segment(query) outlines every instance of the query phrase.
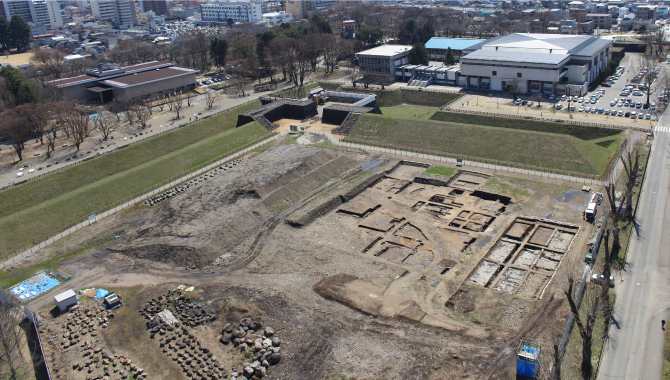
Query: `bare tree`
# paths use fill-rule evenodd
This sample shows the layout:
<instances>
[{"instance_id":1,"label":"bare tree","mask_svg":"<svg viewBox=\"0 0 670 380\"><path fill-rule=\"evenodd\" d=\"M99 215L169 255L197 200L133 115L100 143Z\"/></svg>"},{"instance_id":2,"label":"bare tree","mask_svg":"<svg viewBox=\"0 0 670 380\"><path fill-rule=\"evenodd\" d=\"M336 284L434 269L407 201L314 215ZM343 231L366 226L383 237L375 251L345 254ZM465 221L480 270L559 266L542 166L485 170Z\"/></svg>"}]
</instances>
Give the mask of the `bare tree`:
<instances>
[{"instance_id":1,"label":"bare tree","mask_svg":"<svg viewBox=\"0 0 670 380\"><path fill-rule=\"evenodd\" d=\"M88 110L81 106L75 105L63 110L64 114L65 127L69 132L69 136L74 142L77 152L79 151L81 143L89 136L90 131L89 114Z\"/></svg>"},{"instance_id":2,"label":"bare tree","mask_svg":"<svg viewBox=\"0 0 670 380\"><path fill-rule=\"evenodd\" d=\"M568 281L569 285L565 293L582 341L582 352L581 371L584 379L590 379L593 373L592 356L593 332L597 316L600 310L600 305L601 299L600 294L586 291L583 297L582 302L585 312L580 314L577 304L579 302L573 288L575 279L571 278Z\"/></svg>"},{"instance_id":3,"label":"bare tree","mask_svg":"<svg viewBox=\"0 0 670 380\"><path fill-rule=\"evenodd\" d=\"M176 119L180 119L180 110L182 109L183 103L183 99L182 97L175 94L176 95L171 98L172 109L176 112Z\"/></svg>"},{"instance_id":4,"label":"bare tree","mask_svg":"<svg viewBox=\"0 0 670 380\"><path fill-rule=\"evenodd\" d=\"M25 124L23 118L13 109L8 109L0 115L0 136L3 141L9 142L12 146L18 158L18 162L22 160L22 154L25 148L25 141L31 137L30 129Z\"/></svg>"},{"instance_id":5,"label":"bare tree","mask_svg":"<svg viewBox=\"0 0 670 380\"><path fill-rule=\"evenodd\" d=\"M342 39L338 38L333 35L322 35L322 45L324 61L326 66L325 74L334 72L334 67L337 63L344 50L343 47Z\"/></svg>"},{"instance_id":6,"label":"bare tree","mask_svg":"<svg viewBox=\"0 0 670 380\"><path fill-rule=\"evenodd\" d=\"M21 339L18 332L20 328L19 324L25 317L19 305L13 301L10 295L0 288L0 367L4 367L8 369L8 379L15 380L24 379L24 373L33 366L31 358L25 358L22 352L28 348L26 339Z\"/></svg>"},{"instance_id":7,"label":"bare tree","mask_svg":"<svg viewBox=\"0 0 670 380\"><path fill-rule=\"evenodd\" d=\"M135 114L136 119L140 124L141 128L145 128L149 119L151 112L149 108L146 104L142 99L137 98L132 101L132 108Z\"/></svg>"},{"instance_id":8,"label":"bare tree","mask_svg":"<svg viewBox=\"0 0 670 380\"><path fill-rule=\"evenodd\" d=\"M213 105L216 100L217 100L218 96L212 92L209 92L209 91L205 94L205 98L207 109L213 109Z\"/></svg>"},{"instance_id":9,"label":"bare tree","mask_svg":"<svg viewBox=\"0 0 670 380\"><path fill-rule=\"evenodd\" d=\"M97 130L101 133L102 139L106 141L111 133L118 127L118 122L114 116L110 113L101 113L97 116L93 117L92 120L93 124Z\"/></svg>"}]
</instances>

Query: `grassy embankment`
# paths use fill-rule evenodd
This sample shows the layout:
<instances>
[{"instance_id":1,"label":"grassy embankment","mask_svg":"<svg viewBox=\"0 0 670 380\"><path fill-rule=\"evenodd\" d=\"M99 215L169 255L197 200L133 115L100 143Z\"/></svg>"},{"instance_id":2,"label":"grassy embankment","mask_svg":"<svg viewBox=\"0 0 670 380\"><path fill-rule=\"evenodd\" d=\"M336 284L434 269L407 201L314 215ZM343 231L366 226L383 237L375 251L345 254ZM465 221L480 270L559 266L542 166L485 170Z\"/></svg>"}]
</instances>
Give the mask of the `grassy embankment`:
<instances>
[{"instance_id":1,"label":"grassy embankment","mask_svg":"<svg viewBox=\"0 0 670 380\"><path fill-rule=\"evenodd\" d=\"M603 173L623 140L621 131L613 129L580 126L561 123L434 111L429 107L403 105L394 107L381 107L382 115L367 114L362 117L346 140L347 141L452 157L460 157L481 162L591 177L597 177Z\"/></svg>"},{"instance_id":2,"label":"grassy embankment","mask_svg":"<svg viewBox=\"0 0 670 380\"><path fill-rule=\"evenodd\" d=\"M0 198L0 232L0 251L7 257L53 235L67 226L80 222L88 216L125 200L162 182L180 176L201 165L223 157L239 149L268 137L270 133L255 122L235 129L238 114L259 106L260 102L252 102L192 124L134 144L125 148L34 180L5 191Z\"/></svg>"}]
</instances>

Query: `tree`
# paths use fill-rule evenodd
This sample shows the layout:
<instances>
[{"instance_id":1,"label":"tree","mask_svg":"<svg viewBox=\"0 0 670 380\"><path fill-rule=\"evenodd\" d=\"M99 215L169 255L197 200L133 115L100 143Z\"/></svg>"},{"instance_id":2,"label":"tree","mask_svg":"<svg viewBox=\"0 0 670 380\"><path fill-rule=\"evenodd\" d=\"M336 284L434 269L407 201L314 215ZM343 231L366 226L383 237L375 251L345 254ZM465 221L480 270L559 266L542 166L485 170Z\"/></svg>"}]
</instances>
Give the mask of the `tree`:
<instances>
[{"instance_id":1,"label":"tree","mask_svg":"<svg viewBox=\"0 0 670 380\"><path fill-rule=\"evenodd\" d=\"M218 98L218 96L212 92L208 91L205 95L205 98L207 109L213 109L213 105L214 103Z\"/></svg>"},{"instance_id":2,"label":"tree","mask_svg":"<svg viewBox=\"0 0 670 380\"><path fill-rule=\"evenodd\" d=\"M638 29L638 32L642 34L647 32L647 25L645 24L641 24Z\"/></svg>"},{"instance_id":3,"label":"tree","mask_svg":"<svg viewBox=\"0 0 670 380\"><path fill-rule=\"evenodd\" d=\"M19 323L25 319L23 310L20 305L16 303L8 293L0 289L0 367L5 367L8 371L8 379L15 380L25 378L21 374L29 371L33 365L32 360L27 360L22 353L26 349L31 350L27 345L26 341L21 339L16 331L20 329ZM30 352L31 359L35 352Z\"/></svg>"},{"instance_id":4,"label":"tree","mask_svg":"<svg viewBox=\"0 0 670 380\"><path fill-rule=\"evenodd\" d=\"M443 61L445 66L451 66L455 65L456 62L454 57L452 49L449 46L444 56L444 61Z\"/></svg>"},{"instance_id":5,"label":"tree","mask_svg":"<svg viewBox=\"0 0 670 380\"><path fill-rule=\"evenodd\" d=\"M22 17L18 15L13 15L9 23L9 41L10 47L14 47L19 51L25 50L29 45L32 39L31 34L31 29L28 23Z\"/></svg>"},{"instance_id":6,"label":"tree","mask_svg":"<svg viewBox=\"0 0 670 380\"><path fill-rule=\"evenodd\" d=\"M379 46L383 42L384 36L382 29L378 27L364 26L356 32L356 38L364 43L369 47L374 47Z\"/></svg>"},{"instance_id":7,"label":"tree","mask_svg":"<svg viewBox=\"0 0 670 380\"><path fill-rule=\"evenodd\" d=\"M514 79L506 80L505 83L506 91L507 91L512 94L513 97L515 102L518 98L519 88L520 88L521 82L518 78L512 78Z\"/></svg>"},{"instance_id":8,"label":"tree","mask_svg":"<svg viewBox=\"0 0 670 380\"><path fill-rule=\"evenodd\" d=\"M25 141L29 139L31 135L31 131L25 124L21 116L17 113L16 109L10 109L0 114L0 140L5 141L11 144L18 158L18 162L22 160L22 153L25 148Z\"/></svg>"},{"instance_id":9,"label":"tree","mask_svg":"<svg viewBox=\"0 0 670 380\"><path fill-rule=\"evenodd\" d=\"M8 50L9 48L9 23L4 17L0 16L0 49L4 51Z\"/></svg>"},{"instance_id":10,"label":"tree","mask_svg":"<svg viewBox=\"0 0 670 380\"><path fill-rule=\"evenodd\" d=\"M175 93L173 97L171 97L171 100L172 108L176 113L176 119L180 119L180 110L182 109L183 105L183 98Z\"/></svg>"},{"instance_id":11,"label":"tree","mask_svg":"<svg viewBox=\"0 0 670 380\"><path fill-rule=\"evenodd\" d=\"M571 278L568 280L569 286L565 293L582 341L582 352L581 371L584 379L590 379L593 371L592 361L592 344L593 332L597 315L600 309L600 303L601 299L599 294L587 291L582 302L586 304L586 313L580 314L578 304L579 300L576 300L576 295L573 290L574 280ZM605 280L608 284L609 279Z\"/></svg>"},{"instance_id":12,"label":"tree","mask_svg":"<svg viewBox=\"0 0 670 380\"><path fill-rule=\"evenodd\" d=\"M31 60L35 65L38 70L43 72L44 76L57 79L63 76L66 67L64 58L66 54L57 49L37 49L34 54Z\"/></svg>"},{"instance_id":13,"label":"tree","mask_svg":"<svg viewBox=\"0 0 670 380\"><path fill-rule=\"evenodd\" d=\"M426 49L422 43L416 43L412 48L409 55L409 63L413 65L429 65L429 59L428 54Z\"/></svg>"},{"instance_id":14,"label":"tree","mask_svg":"<svg viewBox=\"0 0 670 380\"><path fill-rule=\"evenodd\" d=\"M210 41L210 56L219 70L225 66L226 60L226 56L228 48L228 42L223 38L216 37Z\"/></svg>"},{"instance_id":15,"label":"tree","mask_svg":"<svg viewBox=\"0 0 670 380\"><path fill-rule=\"evenodd\" d=\"M80 146L90 134L90 122L89 113L87 109L81 106L69 104L62 111L64 114L65 129L69 131L69 137L74 141L77 153L80 149Z\"/></svg>"},{"instance_id":16,"label":"tree","mask_svg":"<svg viewBox=\"0 0 670 380\"><path fill-rule=\"evenodd\" d=\"M317 14L315 14L311 17L310 21L310 25L315 32L318 33L328 34L332 34L332 31L330 25L326 19Z\"/></svg>"},{"instance_id":17,"label":"tree","mask_svg":"<svg viewBox=\"0 0 670 380\"><path fill-rule=\"evenodd\" d=\"M91 119L95 128L99 131L101 135L103 140L107 141L109 136L118 126L118 122L117 118L110 113L104 112L100 112L99 116L96 116Z\"/></svg>"},{"instance_id":18,"label":"tree","mask_svg":"<svg viewBox=\"0 0 670 380\"><path fill-rule=\"evenodd\" d=\"M337 63L344 50L342 42L341 41L343 40L333 35L322 35L322 50L323 54L324 62L326 66L326 73L331 73L334 71L334 67Z\"/></svg>"}]
</instances>

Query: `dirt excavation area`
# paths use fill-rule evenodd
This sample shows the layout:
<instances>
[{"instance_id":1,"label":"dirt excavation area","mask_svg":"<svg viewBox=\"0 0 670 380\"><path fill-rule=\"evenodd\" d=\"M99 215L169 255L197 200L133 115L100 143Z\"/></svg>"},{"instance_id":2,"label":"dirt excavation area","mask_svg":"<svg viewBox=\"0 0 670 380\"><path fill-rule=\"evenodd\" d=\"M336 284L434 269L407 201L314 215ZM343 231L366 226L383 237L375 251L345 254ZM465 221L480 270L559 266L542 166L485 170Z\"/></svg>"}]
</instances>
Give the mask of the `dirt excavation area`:
<instances>
[{"instance_id":1,"label":"dirt excavation area","mask_svg":"<svg viewBox=\"0 0 670 380\"><path fill-rule=\"evenodd\" d=\"M43 256L54 257L82 249L83 253L57 261L57 268L73 275L67 286L77 290L102 287L120 294L124 306L111 312L82 293L77 309L60 315L53 308L53 297L61 288L31 302L45 318L42 334L48 348L47 359L60 379L110 378L233 379L265 378L276 379L380 378L389 379L512 379L516 370L514 351L523 337L539 342L545 352L542 365L549 369L552 348L561 334L569 311L562 295L567 276L579 271L593 226L581 219L590 195L577 185L540 182L456 169L429 170L432 163L402 161L358 151L291 144L277 145L224 166L121 214L117 214L47 248Z\"/></svg>"}]
</instances>

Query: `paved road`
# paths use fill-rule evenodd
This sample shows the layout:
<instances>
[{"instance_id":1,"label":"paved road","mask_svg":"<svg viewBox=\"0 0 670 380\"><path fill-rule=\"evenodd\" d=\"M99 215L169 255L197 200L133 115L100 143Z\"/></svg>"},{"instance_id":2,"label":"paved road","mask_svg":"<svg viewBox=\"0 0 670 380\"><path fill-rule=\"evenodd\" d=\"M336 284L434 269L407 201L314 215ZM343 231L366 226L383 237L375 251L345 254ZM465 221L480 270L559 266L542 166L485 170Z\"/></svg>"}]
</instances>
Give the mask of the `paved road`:
<instances>
[{"instance_id":1,"label":"paved road","mask_svg":"<svg viewBox=\"0 0 670 380\"><path fill-rule=\"evenodd\" d=\"M614 311L615 322L610 326L610 338L607 343L597 379L661 379L663 363L664 332L661 328L661 319L670 320L670 288L667 283L670 278L670 202L669 194L670 186L670 154L667 149L670 142L670 116L666 114L655 129L657 130L637 212L637 221L639 225L639 235L634 234L630 243L627 265L617 285L617 299Z\"/></svg>"}]
</instances>

